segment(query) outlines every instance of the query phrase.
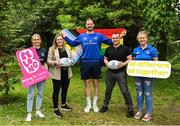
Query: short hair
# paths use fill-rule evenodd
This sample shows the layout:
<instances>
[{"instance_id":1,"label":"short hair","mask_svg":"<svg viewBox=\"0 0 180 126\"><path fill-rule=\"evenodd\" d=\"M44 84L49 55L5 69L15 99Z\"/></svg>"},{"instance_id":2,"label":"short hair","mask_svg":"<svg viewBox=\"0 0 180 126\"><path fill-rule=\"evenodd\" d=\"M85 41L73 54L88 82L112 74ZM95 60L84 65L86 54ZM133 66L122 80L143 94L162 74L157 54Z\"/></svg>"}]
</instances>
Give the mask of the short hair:
<instances>
[{"instance_id":1,"label":"short hair","mask_svg":"<svg viewBox=\"0 0 180 126\"><path fill-rule=\"evenodd\" d=\"M139 36L143 34L145 35L148 40L148 32L146 31L140 31L137 36L137 40L139 40Z\"/></svg>"},{"instance_id":2,"label":"short hair","mask_svg":"<svg viewBox=\"0 0 180 126\"><path fill-rule=\"evenodd\" d=\"M36 33L32 35L31 40L31 42L34 38L35 37L39 37L41 41L41 36L38 34Z\"/></svg>"},{"instance_id":3,"label":"short hair","mask_svg":"<svg viewBox=\"0 0 180 126\"><path fill-rule=\"evenodd\" d=\"M115 32L111 35L116 34L120 34L117 32Z\"/></svg>"},{"instance_id":4,"label":"short hair","mask_svg":"<svg viewBox=\"0 0 180 126\"><path fill-rule=\"evenodd\" d=\"M111 35L116 35L120 36L121 35L117 32L115 32Z\"/></svg>"},{"instance_id":5,"label":"short hair","mask_svg":"<svg viewBox=\"0 0 180 126\"><path fill-rule=\"evenodd\" d=\"M93 21L94 22L91 18L89 18L85 21L87 22L88 21Z\"/></svg>"}]
</instances>

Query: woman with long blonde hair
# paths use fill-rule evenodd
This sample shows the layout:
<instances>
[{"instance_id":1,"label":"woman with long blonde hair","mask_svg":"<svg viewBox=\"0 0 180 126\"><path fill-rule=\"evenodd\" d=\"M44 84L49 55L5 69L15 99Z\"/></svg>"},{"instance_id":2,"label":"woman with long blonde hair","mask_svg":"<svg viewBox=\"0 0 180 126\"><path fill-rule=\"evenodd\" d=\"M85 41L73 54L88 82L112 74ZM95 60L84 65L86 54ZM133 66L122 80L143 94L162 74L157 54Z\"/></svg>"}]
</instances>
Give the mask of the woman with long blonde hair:
<instances>
[{"instance_id":1,"label":"woman with long blonde hair","mask_svg":"<svg viewBox=\"0 0 180 126\"><path fill-rule=\"evenodd\" d=\"M54 114L58 117L62 117L63 116L59 109L58 104L58 99L60 90L61 88L61 110L70 111L73 109L66 104L66 103L68 87L69 87L70 79L72 76L72 71L70 66L68 67L61 66L60 61L61 58L68 58L72 60L72 58L71 51L67 48L65 46L65 41L63 36L61 35L63 34L57 34L54 39L53 43L49 50L48 55L47 62L49 66L49 72L50 72L53 84L53 93L52 97L54 110Z\"/></svg>"}]
</instances>

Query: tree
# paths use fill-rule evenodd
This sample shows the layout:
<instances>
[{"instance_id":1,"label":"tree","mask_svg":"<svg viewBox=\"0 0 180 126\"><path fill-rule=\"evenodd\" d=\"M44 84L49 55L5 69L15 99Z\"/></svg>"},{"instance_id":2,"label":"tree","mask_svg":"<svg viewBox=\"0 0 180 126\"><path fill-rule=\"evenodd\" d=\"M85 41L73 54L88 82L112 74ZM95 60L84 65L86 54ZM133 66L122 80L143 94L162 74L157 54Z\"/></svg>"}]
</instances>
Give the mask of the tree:
<instances>
[{"instance_id":1,"label":"tree","mask_svg":"<svg viewBox=\"0 0 180 126\"><path fill-rule=\"evenodd\" d=\"M177 29L175 28L178 26L179 16L178 18L178 13L173 6L173 5L177 3L177 1L175 0L149 0L147 4L147 5L143 11L144 12L142 16L144 17L144 24L143 29L144 29L150 32L150 36L151 36L150 40L152 44L154 44L157 48L159 52L160 56L160 60L161 59L165 60L168 52L165 50L167 50L167 46L169 46L169 43L175 40L176 32Z\"/></svg>"}]
</instances>

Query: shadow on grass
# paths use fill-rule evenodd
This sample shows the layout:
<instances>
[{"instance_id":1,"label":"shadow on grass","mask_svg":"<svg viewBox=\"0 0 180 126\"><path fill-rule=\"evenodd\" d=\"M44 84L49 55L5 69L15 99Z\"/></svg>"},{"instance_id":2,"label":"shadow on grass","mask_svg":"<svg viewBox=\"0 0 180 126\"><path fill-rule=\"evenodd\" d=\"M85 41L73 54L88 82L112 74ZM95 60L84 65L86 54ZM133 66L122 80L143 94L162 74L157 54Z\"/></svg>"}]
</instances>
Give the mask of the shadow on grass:
<instances>
[{"instance_id":1,"label":"shadow on grass","mask_svg":"<svg viewBox=\"0 0 180 126\"><path fill-rule=\"evenodd\" d=\"M176 95L170 104L171 108L175 113L179 113L180 111L180 102L179 104L180 99L180 95Z\"/></svg>"},{"instance_id":2,"label":"shadow on grass","mask_svg":"<svg viewBox=\"0 0 180 126\"><path fill-rule=\"evenodd\" d=\"M19 103L23 101L26 101L26 96L21 95L23 94L19 95L21 94L15 95L14 94L12 95L7 96L1 95L0 98L0 105L4 105L8 104L12 103L11 104L16 102L16 103L20 102Z\"/></svg>"}]
</instances>

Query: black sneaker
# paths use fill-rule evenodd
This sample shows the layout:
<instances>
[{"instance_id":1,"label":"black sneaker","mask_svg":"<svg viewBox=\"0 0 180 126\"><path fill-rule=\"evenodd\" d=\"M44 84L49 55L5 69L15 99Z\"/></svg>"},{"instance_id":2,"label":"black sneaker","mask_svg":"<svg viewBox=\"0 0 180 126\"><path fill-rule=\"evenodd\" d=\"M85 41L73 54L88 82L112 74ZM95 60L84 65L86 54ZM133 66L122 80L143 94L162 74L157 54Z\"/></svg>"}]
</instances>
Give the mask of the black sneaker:
<instances>
[{"instance_id":1,"label":"black sneaker","mask_svg":"<svg viewBox=\"0 0 180 126\"><path fill-rule=\"evenodd\" d=\"M63 117L62 113L59 111L59 109L55 110L54 109L54 114L58 117Z\"/></svg>"},{"instance_id":2,"label":"black sneaker","mask_svg":"<svg viewBox=\"0 0 180 126\"><path fill-rule=\"evenodd\" d=\"M105 113L104 112L108 111L108 107L103 106L100 110L101 113Z\"/></svg>"},{"instance_id":3,"label":"black sneaker","mask_svg":"<svg viewBox=\"0 0 180 126\"><path fill-rule=\"evenodd\" d=\"M134 112L135 111L132 110L128 111L127 116L128 118L132 118L134 116Z\"/></svg>"},{"instance_id":4,"label":"black sneaker","mask_svg":"<svg viewBox=\"0 0 180 126\"><path fill-rule=\"evenodd\" d=\"M61 110L68 111L72 111L72 108L66 104L63 106L61 104Z\"/></svg>"}]
</instances>

